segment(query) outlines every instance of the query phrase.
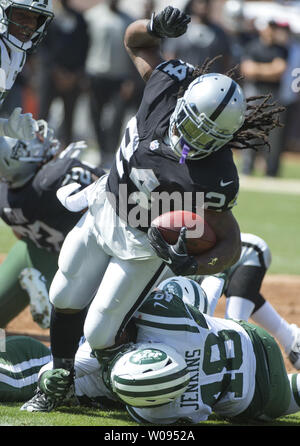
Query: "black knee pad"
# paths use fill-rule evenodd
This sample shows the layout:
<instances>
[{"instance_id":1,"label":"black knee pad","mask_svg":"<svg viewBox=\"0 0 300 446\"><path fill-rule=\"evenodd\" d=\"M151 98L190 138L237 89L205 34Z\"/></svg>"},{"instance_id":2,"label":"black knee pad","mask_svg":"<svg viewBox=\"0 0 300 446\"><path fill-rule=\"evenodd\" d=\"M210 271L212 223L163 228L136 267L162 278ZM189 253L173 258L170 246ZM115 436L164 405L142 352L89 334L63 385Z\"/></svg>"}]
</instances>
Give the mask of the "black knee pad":
<instances>
[{"instance_id":1,"label":"black knee pad","mask_svg":"<svg viewBox=\"0 0 300 446\"><path fill-rule=\"evenodd\" d=\"M242 265L235 270L231 277L230 277L224 293L226 297L236 296L248 299L255 304L254 312L258 310L262 306L265 301L263 297L260 293L261 286L266 272L266 269L263 267L251 266L244 266Z\"/></svg>"}]
</instances>

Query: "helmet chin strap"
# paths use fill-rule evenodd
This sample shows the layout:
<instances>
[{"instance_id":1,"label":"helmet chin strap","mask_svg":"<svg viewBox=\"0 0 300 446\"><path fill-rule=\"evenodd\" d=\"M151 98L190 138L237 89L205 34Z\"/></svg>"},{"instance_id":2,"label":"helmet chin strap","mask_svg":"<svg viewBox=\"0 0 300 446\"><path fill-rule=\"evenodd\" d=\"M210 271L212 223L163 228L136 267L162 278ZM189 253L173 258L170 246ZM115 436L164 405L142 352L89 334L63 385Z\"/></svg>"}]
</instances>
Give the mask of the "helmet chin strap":
<instances>
[{"instance_id":1,"label":"helmet chin strap","mask_svg":"<svg viewBox=\"0 0 300 446\"><path fill-rule=\"evenodd\" d=\"M8 34L8 37L4 36L3 37L4 41L5 39L5 43L10 49L22 52L29 50L32 46L32 42L30 39L28 42L24 42L24 43L19 40L11 34Z\"/></svg>"},{"instance_id":2,"label":"helmet chin strap","mask_svg":"<svg viewBox=\"0 0 300 446\"><path fill-rule=\"evenodd\" d=\"M181 138L180 143L181 147L182 145L182 154L179 162L180 164L184 164L186 160L188 154L191 149L186 143L183 138Z\"/></svg>"}]
</instances>

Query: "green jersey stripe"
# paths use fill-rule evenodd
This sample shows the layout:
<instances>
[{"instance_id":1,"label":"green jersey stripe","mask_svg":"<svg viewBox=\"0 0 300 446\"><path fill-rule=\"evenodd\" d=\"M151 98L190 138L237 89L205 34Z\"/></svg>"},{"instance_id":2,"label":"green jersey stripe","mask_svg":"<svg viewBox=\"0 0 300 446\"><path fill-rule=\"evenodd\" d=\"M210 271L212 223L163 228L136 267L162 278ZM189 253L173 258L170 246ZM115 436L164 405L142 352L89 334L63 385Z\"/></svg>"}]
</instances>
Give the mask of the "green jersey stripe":
<instances>
[{"instance_id":1,"label":"green jersey stripe","mask_svg":"<svg viewBox=\"0 0 300 446\"><path fill-rule=\"evenodd\" d=\"M33 367L41 366L50 361L51 359L50 355L46 356L44 356L40 358L33 358L29 360L14 364L6 362L8 360L4 358L0 358L0 368L3 373L4 373L4 371L11 373L19 373L24 371Z\"/></svg>"},{"instance_id":2,"label":"green jersey stripe","mask_svg":"<svg viewBox=\"0 0 300 446\"><path fill-rule=\"evenodd\" d=\"M41 365L39 366L35 366L25 370L21 372L10 372L6 370L3 370L0 366L0 372L1 376L6 376L11 377L15 379L22 379L32 375L32 374L37 373L38 373L41 367Z\"/></svg>"},{"instance_id":3,"label":"green jersey stripe","mask_svg":"<svg viewBox=\"0 0 300 446\"><path fill-rule=\"evenodd\" d=\"M37 382L38 376L38 372L34 373L29 376L25 378L23 378L15 379L14 377L10 377L6 375L0 373L0 380L1 384L6 384L10 386L11 387L18 388L22 388L32 384L33 383Z\"/></svg>"},{"instance_id":4,"label":"green jersey stripe","mask_svg":"<svg viewBox=\"0 0 300 446\"><path fill-rule=\"evenodd\" d=\"M133 318L134 322L137 326L143 325L141 326L146 326L164 330L168 331L181 331L186 332L199 333L199 329L195 326L192 326L184 324L176 324L160 323L152 321L146 320L142 320L137 318Z\"/></svg>"}]
</instances>

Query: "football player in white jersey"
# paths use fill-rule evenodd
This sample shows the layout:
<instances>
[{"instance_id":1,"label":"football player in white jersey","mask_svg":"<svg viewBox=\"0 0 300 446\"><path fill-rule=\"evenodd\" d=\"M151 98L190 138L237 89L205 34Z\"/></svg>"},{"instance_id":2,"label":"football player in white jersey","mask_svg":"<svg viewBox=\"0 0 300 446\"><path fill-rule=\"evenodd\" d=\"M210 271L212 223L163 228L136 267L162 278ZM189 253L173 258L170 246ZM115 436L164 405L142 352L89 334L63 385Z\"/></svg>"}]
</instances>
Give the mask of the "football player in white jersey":
<instances>
[{"instance_id":1,"label":"football player in white jersey","mask_svg":"<svg viewBox=\"0 0 300 446\"><path fill-rule=\"evenodd\" d=\"M165 290L153 291L133 317L132 323L137 330L133 343L126 344L111 361L108 368L101 371L99 365L91 355L91 350L87 343L80 347L76 356L76 369L81 380L80 386L76 379L75 384L77 393L94 397L106 396L118 399L126 405L128 412L136 422L167 425L184 420L194 424L204 421L213 413L239 421L262 420L266 421L289 414L298 412L300 408L300 382L298 374L287 374L279 347L274 338L263 329L247 322L222 319L209 316L199 311L196 307L185 302L198 300L202 306L204 290L196 283L189 287L179 281L177 289L183 296L172 294ZM37 393L31 400L23 405L22 409L30 412L49 411L61 404L69 388L67 371L63 369L52 369L51 363L40 370L39 387ZM184 282L193 281L184 277ZM105 392L103 384L107 387Z\"/></svg>"},{"instance_id":2,"label":"football player in white jersey","mask_svg":"<svg viewBox=\"0 0 300 446\"><path fill-rule=\"evenodd\" d=\"M9 92L13 86L17 76L22 70L26 61L27 52L33 52L45 35L48 27L54 17L52 4L52 0L0 0L0 107ZM35 133L39 128L31 113L22 114L22 108L17 106L8 119L0 118L0 136L6 136L17 139L30 140L35 137Z\"/></svg>"}]
</instances>

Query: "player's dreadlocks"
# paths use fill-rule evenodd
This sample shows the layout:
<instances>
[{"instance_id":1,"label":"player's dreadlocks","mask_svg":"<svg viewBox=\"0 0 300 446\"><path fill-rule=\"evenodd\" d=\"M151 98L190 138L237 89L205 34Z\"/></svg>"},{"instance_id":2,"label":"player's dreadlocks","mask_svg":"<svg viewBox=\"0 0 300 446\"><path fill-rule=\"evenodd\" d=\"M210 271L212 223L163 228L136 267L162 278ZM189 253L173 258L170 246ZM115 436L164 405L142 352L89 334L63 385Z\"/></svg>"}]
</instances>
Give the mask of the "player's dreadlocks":
<instances>
[{"instance_id":1,"label":"player's dreadlocks","mask_svg":"<svg viewBox=\"0 0 300 446\"><path fill-rule=\"evenodd\" d=\"M234 134L233 138L230 142L231 147L235 149L243 149L250 148L256 150L261 147L267 146L270 150L270 144L268 140L269 133L272 129L284 126L280 123L279 114L286 109L275 102L269 102L273 94L266 94L268 95L253 96L246 98L247 105L245 121L241 128ZM212 59L206 59L201 67L199 66L195 67L192 75L192 79L208 73L210 72L211 65L221 56L217 56ZM242 79L242 77L239 73L239 66L237 65L229 70L226 75L232 79L238 81ZM182 97L191 80L187 79L183 84L179 90L178 97Z\"/></svg>"}]
</instances>

